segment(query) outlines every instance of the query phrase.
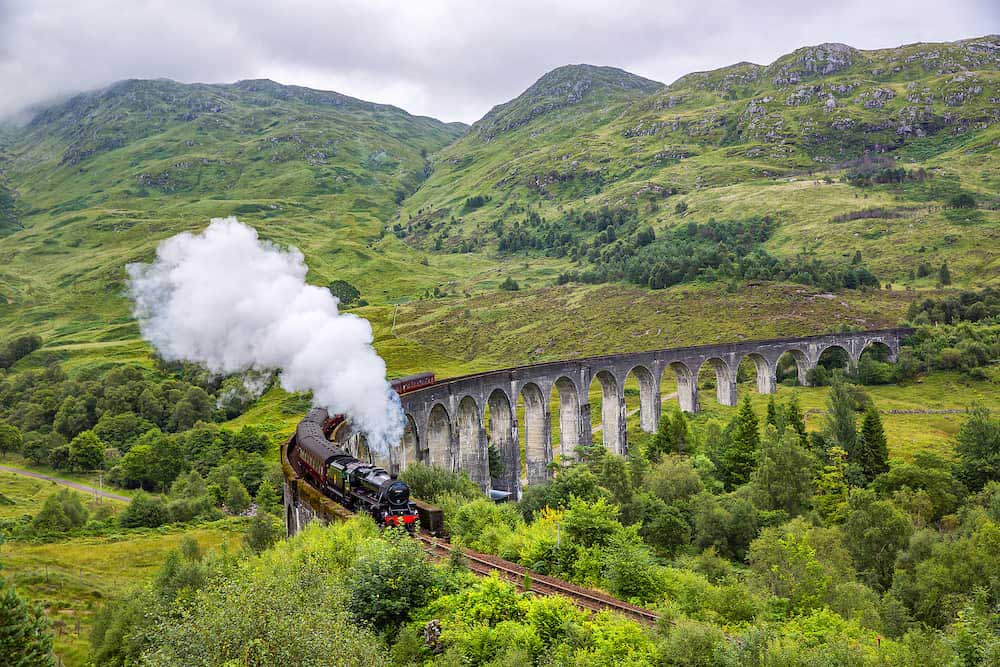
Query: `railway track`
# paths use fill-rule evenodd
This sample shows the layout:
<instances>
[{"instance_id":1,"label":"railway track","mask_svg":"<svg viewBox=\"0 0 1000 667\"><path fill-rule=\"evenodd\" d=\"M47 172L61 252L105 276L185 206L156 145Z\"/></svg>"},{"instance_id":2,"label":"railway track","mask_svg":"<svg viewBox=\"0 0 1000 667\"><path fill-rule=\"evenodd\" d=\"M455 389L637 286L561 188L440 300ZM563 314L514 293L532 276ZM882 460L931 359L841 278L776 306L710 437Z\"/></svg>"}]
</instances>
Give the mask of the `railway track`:
<instances>
[{"instance_id":1,"label":"railway track","mask_svg":"<svg viewBox=\"0 0 1000 667\"><path fill-rule=\"evenodd\" d=\"M540 595L562 595L573 601L581 609L592 612L613 611L647 626L655 626L659 620L658 613L617 599L607 594L582 587L551 577L534 572L518 564L490 555L468 550L463 548L461 554L469 570L480 576L487 576L494 572L507 581L520 585L524 583L526 574L530 579L530 591ZM448 541L424 532L416 532L413 537L423 543L429 557L438 561L450 559L455 548ZM342 521L353 513L345 508L339 516ZM283 453L283 460L294 472L299 472ZM290 441L285 447L294 447L294 442Z\"/></svg>"},{"instance_id":2,"label":"railway track","mask_svg":"<svg viewBox=\"0 0 1000 667\"><path fill-rule=\"evenodd\" d=\"M520 565L497 557L468 550L462 548L461 553L471 571L483 577L495 572L502 578L513 583L522 584L526 576L530 577L530 592L542 595L562 595L570 599L580 608L592 612L610 610L648 626L655 626L659 619L659 615L650 610L619 600L601 592L585 588L551 577L534 572ZM426 545L425 551L435 560L445 560L451 557L455 548L448 542L422 532L413 535Z\"/></svg>"}]
</instances>

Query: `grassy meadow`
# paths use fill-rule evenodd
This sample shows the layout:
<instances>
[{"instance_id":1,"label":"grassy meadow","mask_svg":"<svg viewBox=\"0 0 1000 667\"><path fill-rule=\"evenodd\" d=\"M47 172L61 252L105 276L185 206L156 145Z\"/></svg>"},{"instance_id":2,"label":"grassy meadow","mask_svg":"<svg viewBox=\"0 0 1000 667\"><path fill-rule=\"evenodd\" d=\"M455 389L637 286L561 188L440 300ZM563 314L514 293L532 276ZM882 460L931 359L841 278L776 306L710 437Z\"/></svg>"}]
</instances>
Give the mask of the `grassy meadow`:
<instances>
[{"instance_id":1,"label":"grassy meadow","mask_svg":"<svg viewBox=\"0 0 1000 667\"><path fill-rule=\"evenodd\" d=\"M245 528L244 521L229 519L211 524L192 527L180 526L152 530L144 529L97 537L76 537L59 541L36 543L12 541L0 545L0 573L11 581L20 593L43 604L55 625L55 651L65 666L87 665L90 630L94 614L105 599L120 596L150 580L169 552L176 549L184 537L194 537L203 553L225 548L232 552L241 549L241 535Z\"/></svg>"}]
</instances>

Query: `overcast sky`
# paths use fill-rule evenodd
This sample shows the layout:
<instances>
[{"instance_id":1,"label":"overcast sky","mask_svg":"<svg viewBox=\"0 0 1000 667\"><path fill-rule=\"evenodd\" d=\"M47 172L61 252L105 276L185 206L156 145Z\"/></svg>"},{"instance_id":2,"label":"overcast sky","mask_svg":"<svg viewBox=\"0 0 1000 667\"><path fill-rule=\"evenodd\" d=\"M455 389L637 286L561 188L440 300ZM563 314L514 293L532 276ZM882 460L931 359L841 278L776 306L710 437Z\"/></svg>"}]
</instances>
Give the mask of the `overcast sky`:
<instances>
[{"instance_id":1,"label":"overcast sky","mask_svg":"<svg viewBox=\"0 0 1000 667\"><path fill-rule=\"evenodd\" d=\"M30 104L128 78L166 77L186 82L225 82L260 77L339 92L451 121L474 122L495 104L514 97L546 71L569 62L611 65L667 83L688 72L715 68L743 60L765 64L802 45L836 41L871 49L921 41L946 41L1000 32L1000 3L996 0L842 0L831 2L724 0L556 0L497 0L456 2L445 0L127 0L0 0L0 116L9 115Z\"/></svg>"}]
</instances>

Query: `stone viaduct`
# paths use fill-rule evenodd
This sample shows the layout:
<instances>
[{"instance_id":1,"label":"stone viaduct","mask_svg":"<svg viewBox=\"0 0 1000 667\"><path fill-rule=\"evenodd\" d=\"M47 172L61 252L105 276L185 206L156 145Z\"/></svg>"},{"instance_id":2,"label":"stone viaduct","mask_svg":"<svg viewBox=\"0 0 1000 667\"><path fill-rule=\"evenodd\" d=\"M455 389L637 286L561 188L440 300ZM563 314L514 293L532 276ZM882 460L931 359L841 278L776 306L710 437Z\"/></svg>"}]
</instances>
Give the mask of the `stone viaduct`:
<instances>
[{"instance_id":1,"label":"stone viaduct","mask_svg":"<svg viewBox=\"0 0 1000 667\"><path fill-rule=\"evenodd\" d=\"M902 340L913 331L909 328L881 330L698 346L589 357L575 360L548 362L447 379L400 397L407 421L402 443L389 454L388 460L378 457L375 462L397 472L415 460L466 473L481 487L509 491L519 498L522 484L519 430L523 431L526 480L528 486L547 480L553 460L570 460L577 446L592 444L591 409L588 394L594 378L601 389L601 432L604 446L618 454L627 454L625 381L634 375L639 384L639 419L643 431L655 432L661 413L661 383L668 372L675 376L680 409L693 413L699 411L698 376L703 368L714 369L717 401L730 407L737 404L736 374L741 361L748 358L756 366L757 390L765 394L775 392L779 358L788 353L794 359L800 384L807 384L807 372L816 366L822 354L833 347L842 349L852 364L858 362L863 351L872 346L883 346L889 360L895 360ZM500 453L505 471L501 477L490 479L487 447L491 445ZM553 442L550 406L557 406L558 442ZM523 423L518 423L517 398L523 400Z\"/></svg>"}]
</instances>

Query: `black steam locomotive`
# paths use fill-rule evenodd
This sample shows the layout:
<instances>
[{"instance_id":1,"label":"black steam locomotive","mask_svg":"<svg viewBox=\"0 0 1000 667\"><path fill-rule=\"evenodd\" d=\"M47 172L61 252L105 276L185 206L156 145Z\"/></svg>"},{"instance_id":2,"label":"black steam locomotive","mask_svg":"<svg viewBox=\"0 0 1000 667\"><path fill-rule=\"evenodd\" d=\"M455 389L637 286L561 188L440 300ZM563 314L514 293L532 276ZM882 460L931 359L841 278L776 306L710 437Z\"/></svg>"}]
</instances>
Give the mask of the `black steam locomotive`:
<instances>
[{"instance_id":1,"label":"black steam locomotive","mask_svg":"<svg viewBox=\"0 0 1000 667\"><path fill-rule=\"evenodd\" d=\"M343 419L338 416L330 417L325 409L313 408L297 427L294 457L303 473L320 490L349 509L368 513L379 525L404 527L413 531L417 517L417 509L411 499L408 484L393 477L384 469L361 461L327 439L328 431Z\"/></svg>"}]
</instances>

